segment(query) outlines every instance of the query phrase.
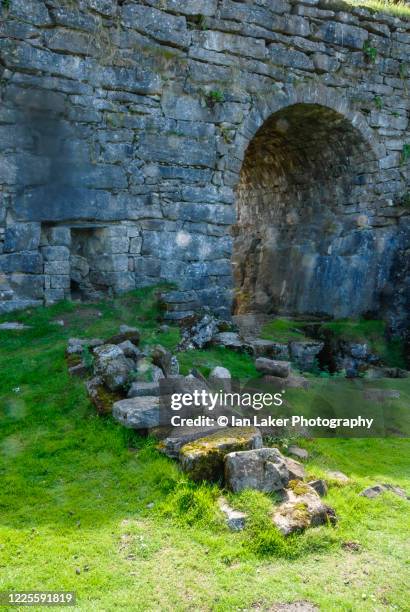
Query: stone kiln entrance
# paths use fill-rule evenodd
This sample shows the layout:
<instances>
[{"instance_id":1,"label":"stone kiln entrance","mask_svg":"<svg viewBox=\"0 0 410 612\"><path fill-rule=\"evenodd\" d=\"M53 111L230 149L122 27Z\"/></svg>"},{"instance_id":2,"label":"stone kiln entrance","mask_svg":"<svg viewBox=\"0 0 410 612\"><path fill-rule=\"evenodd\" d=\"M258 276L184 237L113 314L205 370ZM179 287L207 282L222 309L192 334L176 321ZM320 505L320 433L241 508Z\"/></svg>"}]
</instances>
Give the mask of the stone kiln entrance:
<instances>
[{"instance_id":1,"label":"stone kiln entrance","mask_svg":"<svg viewBox=\"0 0 410 612\"><path fill-rule=\"evenodd\" d=\"M373 180L377 167L368 143L350 121L334 110L320 105L300 103L287 107L272 115L257 132L247 148L237 189L237 223L234 227L234 249L233 262L235 289L234 313L254 312L329 315L341 317L366 311L374 302L378 259L381 250L371 226L372 210L379 195L369 187L377 182Z\"/></svg>"},{"instance_id":2,"label":"stone kiln entrance","mask_svg":"<svg viewBox=\"0 0 410 612\"><path fill-rule=\"evenodd\" d=\"M99 227L71 227L70 282L71 297L74 299L92 300L99 299L109 292L109 287L104 280L104 262L106 258L107 229Z\"/></svg>"}]
</instances>

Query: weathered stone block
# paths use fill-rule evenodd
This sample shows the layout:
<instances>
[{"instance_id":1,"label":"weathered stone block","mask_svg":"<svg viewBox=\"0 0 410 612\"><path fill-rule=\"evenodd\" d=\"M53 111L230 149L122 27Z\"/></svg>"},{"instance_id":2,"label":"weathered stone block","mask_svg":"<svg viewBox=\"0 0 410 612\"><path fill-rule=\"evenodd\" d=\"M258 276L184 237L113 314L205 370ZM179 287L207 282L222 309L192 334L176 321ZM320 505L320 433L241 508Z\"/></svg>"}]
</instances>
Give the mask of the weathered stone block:
<instances>
[{"instance_id":1,"label":"weathered stone block","mask_svg":"<svg viewBox=\"0 0 410 612\"><path fill-rule=\"evenodd\" d=\"M37 249L40 243L40 237L41 231L40 224L36 223L16 223L6 228L4 238L4 252L29 251Z\"/></svg>"},{"instance_id":2,"label":"weathered stone block","mask_svg":"<svg viewBox=\"0 0 410 612\"><path fill-rule=\"evenodd\" d=\"M185 17L181 17L165 13L156 9L134 4L130 5L128 4L122 7L121 14L123 23L128 27L136 30L148 35L161 42L170 44L179 47L188 47L190 40L190 33L187 28Z\"/></svg>"}]
</instances>

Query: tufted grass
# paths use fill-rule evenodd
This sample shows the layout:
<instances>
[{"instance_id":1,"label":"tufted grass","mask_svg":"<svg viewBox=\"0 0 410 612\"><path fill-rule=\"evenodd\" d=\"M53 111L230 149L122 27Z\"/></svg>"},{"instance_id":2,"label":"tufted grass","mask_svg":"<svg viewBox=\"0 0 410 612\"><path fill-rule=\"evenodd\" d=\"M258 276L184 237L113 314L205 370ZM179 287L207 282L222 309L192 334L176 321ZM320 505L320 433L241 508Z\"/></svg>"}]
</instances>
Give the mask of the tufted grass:
<instances>
[{"instance_id":1,"label":"tufted grass","mask_svg":"<svg viewBox=\"0 0 410 612\"><path fill-rule=\"evenodd\" d=\"M374 12L392 15L401 18L410 19L410 4L404 0L400 1L386 0L346 0L347 4L367 8Z\"/></svg>"},{"instance_id":2,"label":"tufted grass","mask_svg":"<svg viewBox=\"0 0 410 612\"><path fill-rule=\"evenodd\" d=\"M76 590L79 611L216 610L268 609L278 602L309 600L324 610L408 609L406 585L409 580L409 502L388 493L373 501L357 496L361 489L376 482L389 482L410 490L410 442L405 439L304 441L310 455L307 467L310 477L324 477L329 469L343 470L352 482L343 488L332 482L327 500L339 515L339 526L314 528L304 534L285 539L273 527L269 519L273 498L253 491L235 495L224 492L232 504L249 512L248 528L242 533L229 533L215 504L221 489L214 485L194 485L171 461L157 452L155 443L117 425L108 417L97 417L86 396L82 381L68 377L63 353L69 336L103 337L116 331L120 323L137 324L146 343L159 342L171 348L179 341L179 330L172 328L164 334L157 332L155 290L143 290L121 298L93 305L64 303L0 318L25 322L33 326L31 330L0 333L0 590ZM250 360L225 350L180 356L185 368L192 364L208 368L220 359L237 375L250 373ZM408 380L397 381L404 398L409 398ZM309 395L294 392L293 402L302 404ZM358 542L358 552L349 548L348 542ZM65 327L51 323L63 318Z\"/></svg>"}]
</instances>

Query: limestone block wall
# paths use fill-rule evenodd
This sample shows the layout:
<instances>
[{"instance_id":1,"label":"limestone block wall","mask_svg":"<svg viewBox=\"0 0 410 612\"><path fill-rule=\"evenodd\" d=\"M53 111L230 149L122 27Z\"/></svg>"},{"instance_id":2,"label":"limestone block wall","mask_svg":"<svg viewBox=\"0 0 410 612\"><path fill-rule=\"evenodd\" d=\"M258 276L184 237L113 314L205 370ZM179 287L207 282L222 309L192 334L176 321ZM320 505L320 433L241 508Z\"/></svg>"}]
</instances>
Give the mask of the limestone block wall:
<instances>
[{"instance_id":1,"label":"limestone block wall","mask_svg":"<svg viewBox=\"0 0 410 612\"><path fill-rule=\"evenodd\" d=\"M13 0L3 3L0 24L0 312L68 297L83 278L90 291L119 292L165 280L177 283L180 291L173 307L175 319L198 303L225 315L233 308L290 311L349 315L367 311L387 313L394 325L403 327L409 274L403 272L408 251L410 129L409 122L410 24L397 18L325 0L184 0ZM84 247L76 259L79 237L88 233L99 244L95 253ZM367 282L362 300L355 299L365 278ZM344 308L335 312L342 299Z\"/></svg>"}]
</instances>

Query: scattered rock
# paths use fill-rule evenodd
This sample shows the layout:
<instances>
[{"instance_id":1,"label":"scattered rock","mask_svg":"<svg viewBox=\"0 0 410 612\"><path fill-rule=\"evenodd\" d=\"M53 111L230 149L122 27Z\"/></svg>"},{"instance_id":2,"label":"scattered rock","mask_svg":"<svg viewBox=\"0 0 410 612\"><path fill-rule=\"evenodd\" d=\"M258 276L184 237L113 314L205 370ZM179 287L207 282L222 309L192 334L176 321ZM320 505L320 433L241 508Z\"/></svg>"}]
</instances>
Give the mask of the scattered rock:
<instances>
[{"instance_id":1,"label":"scattered rock","mask_svg":"<svg viewBox=\"0 0 410 612\"><path fill-rule=\"evenodd\" d=\"M54 320L50 322L52 323L50 324L56 325L62 327L66 326L65 325L65 324L64 320Z\"/></svg>"},{"instance_id":2,"label":"scattered rock","mask_svg":"<svg viewBox=\"0 0 410 612\"><path fill-rule=\"evenodd\" d=\"M68 368L68 373L69 371L70 376L76 376L81 378L86 376L89 372L89 368L83 361L79 363Z\"/></svg>"},{"instance_id":3,"label":"scattered rock","mask_svg":"<svg viewBox=\"0 0 410 612\"><path fill-rule=\"evenodd\" d=\"M147 358L143 358L138 361L137 366L137 372L135 375L135 380L138 381L153 382L157 382L165 378L165 376L161 368L151 363L151 361Z\"/></svg>"},{"instance_id":4,"label":"scattered rock","mask_svg":"<svg viewBox=\"0 0 410 612\"><path fill-rule=\"evenodd\" d=\"M227 501L223 496L218 499L218 505L221 511L225 515L227 526L233 531L239 531L244 529L247 517L246 513L239 511L235 510L229 505Z\"/></svg>"},{"instance_id":5,"label":"scattered rock","mask_svg":"<svg viewBox=\"0 0 410 612\"><path fill-rule=\"evenodd\" d=\"M322 479L318 479L313 481L308 482L309 486L310 486L317 492L320 497L326 496L328 491L327 482Z\"/></svg>"},{"instance_id":6,"label":"scattered rock","mask_svg":"<svg viewBox=\"0 0 410 612\"><path fill-rule=\"evenodd\" d=\"M227 454L225 458L225 481L227 486L235 493L239 492L245 489L254 489L268 493L280 490L287 486L289 479L289 473L284 458L278 449L274 448L262 448L253 450L234 452Z\"/></svg>"},{"instance_id":7,"label":"scattered rock","mask_svg":"<svg viewBox=\"0 0 410 612\"><path fill-rule=\"evenodd\" d=\"M116 393L111 392L107 390L101 377L95 377L86 382L86 387L89 398L97 410L97 413L102 415L111 413L113 404L120 399L120 396Z\"/></svg>"},{"instance_id":8,"label":"scattered rock","mask_svg":"<svg viewBox=\"0 0 410 612\"><path fill-rule=\"evenodd\" d=\"M304 600L294 602L290 603L286 603L276 604L273 607L269 608L269 612L318 612L319 608L312 603Z\"/></svg>"},{"instance_id":9,"label":"scattered rock","mask_svg":"<svg viewBox=\"0 0 410 612\"><path fill-rule=\"evenodd\" d=\"M303 465L297 461L293 459L288 457L284 457L285 463L289 473L289 480L304 480L306 477L306 473L305 469Z\"/></svg>"},{"instance_id":10,"label":"scattered rock","mask_svg":"<svg viewBox=\"0 0 410 612\"><path fill-rule=\"evenodd\" d=\"M179 364L177 358L168 351L160 345L154 346L151 351L151 357L154 364L161 369L165 376L179 375Z\"/></svg>"},{"instance_id":11,"label":"scattered rock","mask_svg":"<svg viewBox=\"0 0 410 612\"><path fill-rule=\"evenodd\" d=\"M359 552L361 549L361 544L355 541L346 541L342 543L342 548L348 551L355 552Z\"/></svg>"},{"instance_id":12,"label":"scattered rock","mask_svg":"<svg viewBox=\"0 0 410 612\"><path fill-rule=\"evenodd\" d=\"M342 472L340 471L328 471L327 474L329 479L339 482L341 484L346 484L350 483L350 478Z\"/></svg>"},{"instance_id":13,"label":"scattered rock","mask_svg":"<svg viewBox=\"0 0 410 612\"><path fill-rule=\"evenodd\" d=\"M94 363L94 374L101 377L106 385L111 391L115 391L123 387L127 381L130 372L132 368L132 364L128 361L123 352L116 344L105 344L94 349L95 360Z\"/></svg>"},{"instance_id":14,"label":"scattered rock","mask_svg":"<svg viewBox=\"0 0 410 612\"><path fill-rule=\"evenodd\" d=\"M281 378L287 378L289 375L291 370L291 366L290 362L284 361L278 361L262 357L260 357L255 360L255 366L258 371L267 374L275 376Z\"/></svg>"},{"instance_id":15,"label":"scattered rock","mask_svg":"<svg viewBox=\"0 0 410 612\"><path fill-rule=\"evenodd\" d=\"M364 390L364 398L367 400L381 403L387 400L394 399L400 399L400 391L391 389L368 388Z\"/></svg>"},{"instance_id":16,"label":"scattered rock","mask_svg":"<svg viewBox=\"0 0 410 612\"><path fill-rule=\"evenodd\" d=\"M243 450L248 450L262 447L262 437L259 431L254 428L228 428L216 433L187 444L181 448L179 456L182 469L195 481L200 481L205 480L216 481L222 478L224 470L224 458L228 453Z\"/></svg>"},{"instance_id":17,"label":"scattered rock","mask_svg":"<svg viewBox=\"0 0 410 612\"><path fill-rule=\"evenodd\" d=\"M272 519L277 528L285 535L304 530L309 527L330 523L335 524L336 518L334 510L323 503L315 490L310 486L304 483L290 481L290 488L285 490L285 501L278 506L275 510Z\"/></svg>"},{"instance_id":18,"label":"scattered rock","mask_svg":"<svg viewBox=\"0 0 410 612\"><path fill-rule=\"evenodd\" d=\"M289 454L304 460L308 459L309 455L308 451L295 445L290 445L287 450Z\"/></svg>"},{"instance_id":19,"label":"scattered rock","mask_svg":"<svg viewBox=\"0 0 410 612\"><path fill-rule=\"evenodd\" d=\"M17 322L6 322L0 324L0 330L25 330L30 329L33 327Z\"/></svg>"},{"instance_id":20,"label":"scattered rock","mask_svg":"<svg viewBox=\"0 0 410 612\"><path fill-rule=\"evenodd\" d=\"M138 329L134 327L132 327L125 325L120 325L119 333L113 336L106 341L106 344L116 344L114 345L120 344L128 340L134 344L134 345L138 346L140 339L140 333Z\"/></svg>"},{"instance_id":21,"label":"scattered rock","mask_svg":"<svg viewBox=\"0 0 410 612\"><path fill-rule=\"evenodd\" d=\"M384 483L386 484L378 484L368 487L362 491L359 495L367 498L372 499L377 497L384 492L391 492L402 498L406 499L410 499L406 492L400 487L393 485Z\"/></svg>"},{"instance_id":22,"label":"scattered rock","mask_svg":"<svg viewBox=\"0 0 410 612\"><path fill-rule=\"evenodd\" d=\"M143 396L118 401L114 403L112 411L113 418L128 428L139 430L149 430L158 427L160 419L160 401L158 396Z\"/></svg>"},{"instance_id":23,"label":"scattered rock","mask_svg":"<svg viewBox=\"0 0 410 612\"><path fill-rule=\"evenodd\" d=\"M132 383L129 389L127 396L129 398L149 396L160 396L160 386L158 382L136 382Z\"/></svg>"},{"instance_id":24,"label":"scattered rock","mask_svg":"<svg viewBox=\"0 0 410 612\"><path fill-rule=\"evenodd\" d=\"M276 343L272 341L259 338L255 339L247 339L247 344L249 344L252 354L256 357L276 357L275 346L276 348Z\"/></svg>"},{"instance_id":25,"label":"scattered rock","mask_svg":"<svg viewBox=\"0 0 410 612\"><path fill-rule=\"evenodd\" d=\"M119 343L118 346L123 352L125 356L129 358L136 359L141 355L141 352L139 348L133 344L130 340L126 340L126 341Z\"/></svg>"},{"instance_id":26,"label":"scattered rock","mask_svg":"<svg viewBox=\"0 0 410 612\"><path fill-rule=\"evenodd\" d=\"M289 346L290 350L291 360L297 364L298 368L304 371L310 371L314 366L318 355L324 347L324 342L306 341L303 342L290 342Z\"/></svg>"},{"instance_id":27,"label":"scattered rock","mask_svg":"<svg viewBox=\"0 0 410 612\"><path fill-rule=\"evenodd\" d=\"M238 333L234 332L220 332L215 335L212 340L215 345L224 347L232 350L236 350L240 351L244 348L244 344L240 338Z\"/></svg>"},{"instance_id":28,"label":"scattered rock","mask_svg":"<svg viewBox=\"0 0 410 612\"><path fill-rule=\"evenodd\" d=\"M166 333L170 330L170 326L166 324L162 324L161 326L160 324L159 331L162 333Z\"/></svg>"},{"instance_id":29,"label":"scattered rock","mask_svg":"<svg viewBox=\"0 0 410 612\"><path fill-rule=\"evenodd\" d=\"M222 390L226 392L231 392L231 375L230 371L226 368L220 366L216 366L210 373L208 379L209 384L214 388L218 390Z\"/></svg>"},{"instance_id":30,"label":"scattered rock","mask_svg":"<svg viewBox=\"0 0 410 612\"><path fill-rule=\"evenodd\" d=\"M88 347L89 341L85 339L74 338L70 338L68 341L68 345L66 350L66 354L69 355L75 355L73 354L82 355L84 348Z\"/></svg>"},{"instance_id":31,"label":"scattered rock","mask_svg":"<svg viewBox=\"0 0 410 612\"><path fill-rule=\"evenodd\" d=\"M216 318L208 314L206 314L202 319L189 328L188 328L183 332L182 339L179 345L179 350L189 350L197 348L203 348L211 342L212 338L217 331L218 327L218 323Z\"/></svg>"}]
</instances>

